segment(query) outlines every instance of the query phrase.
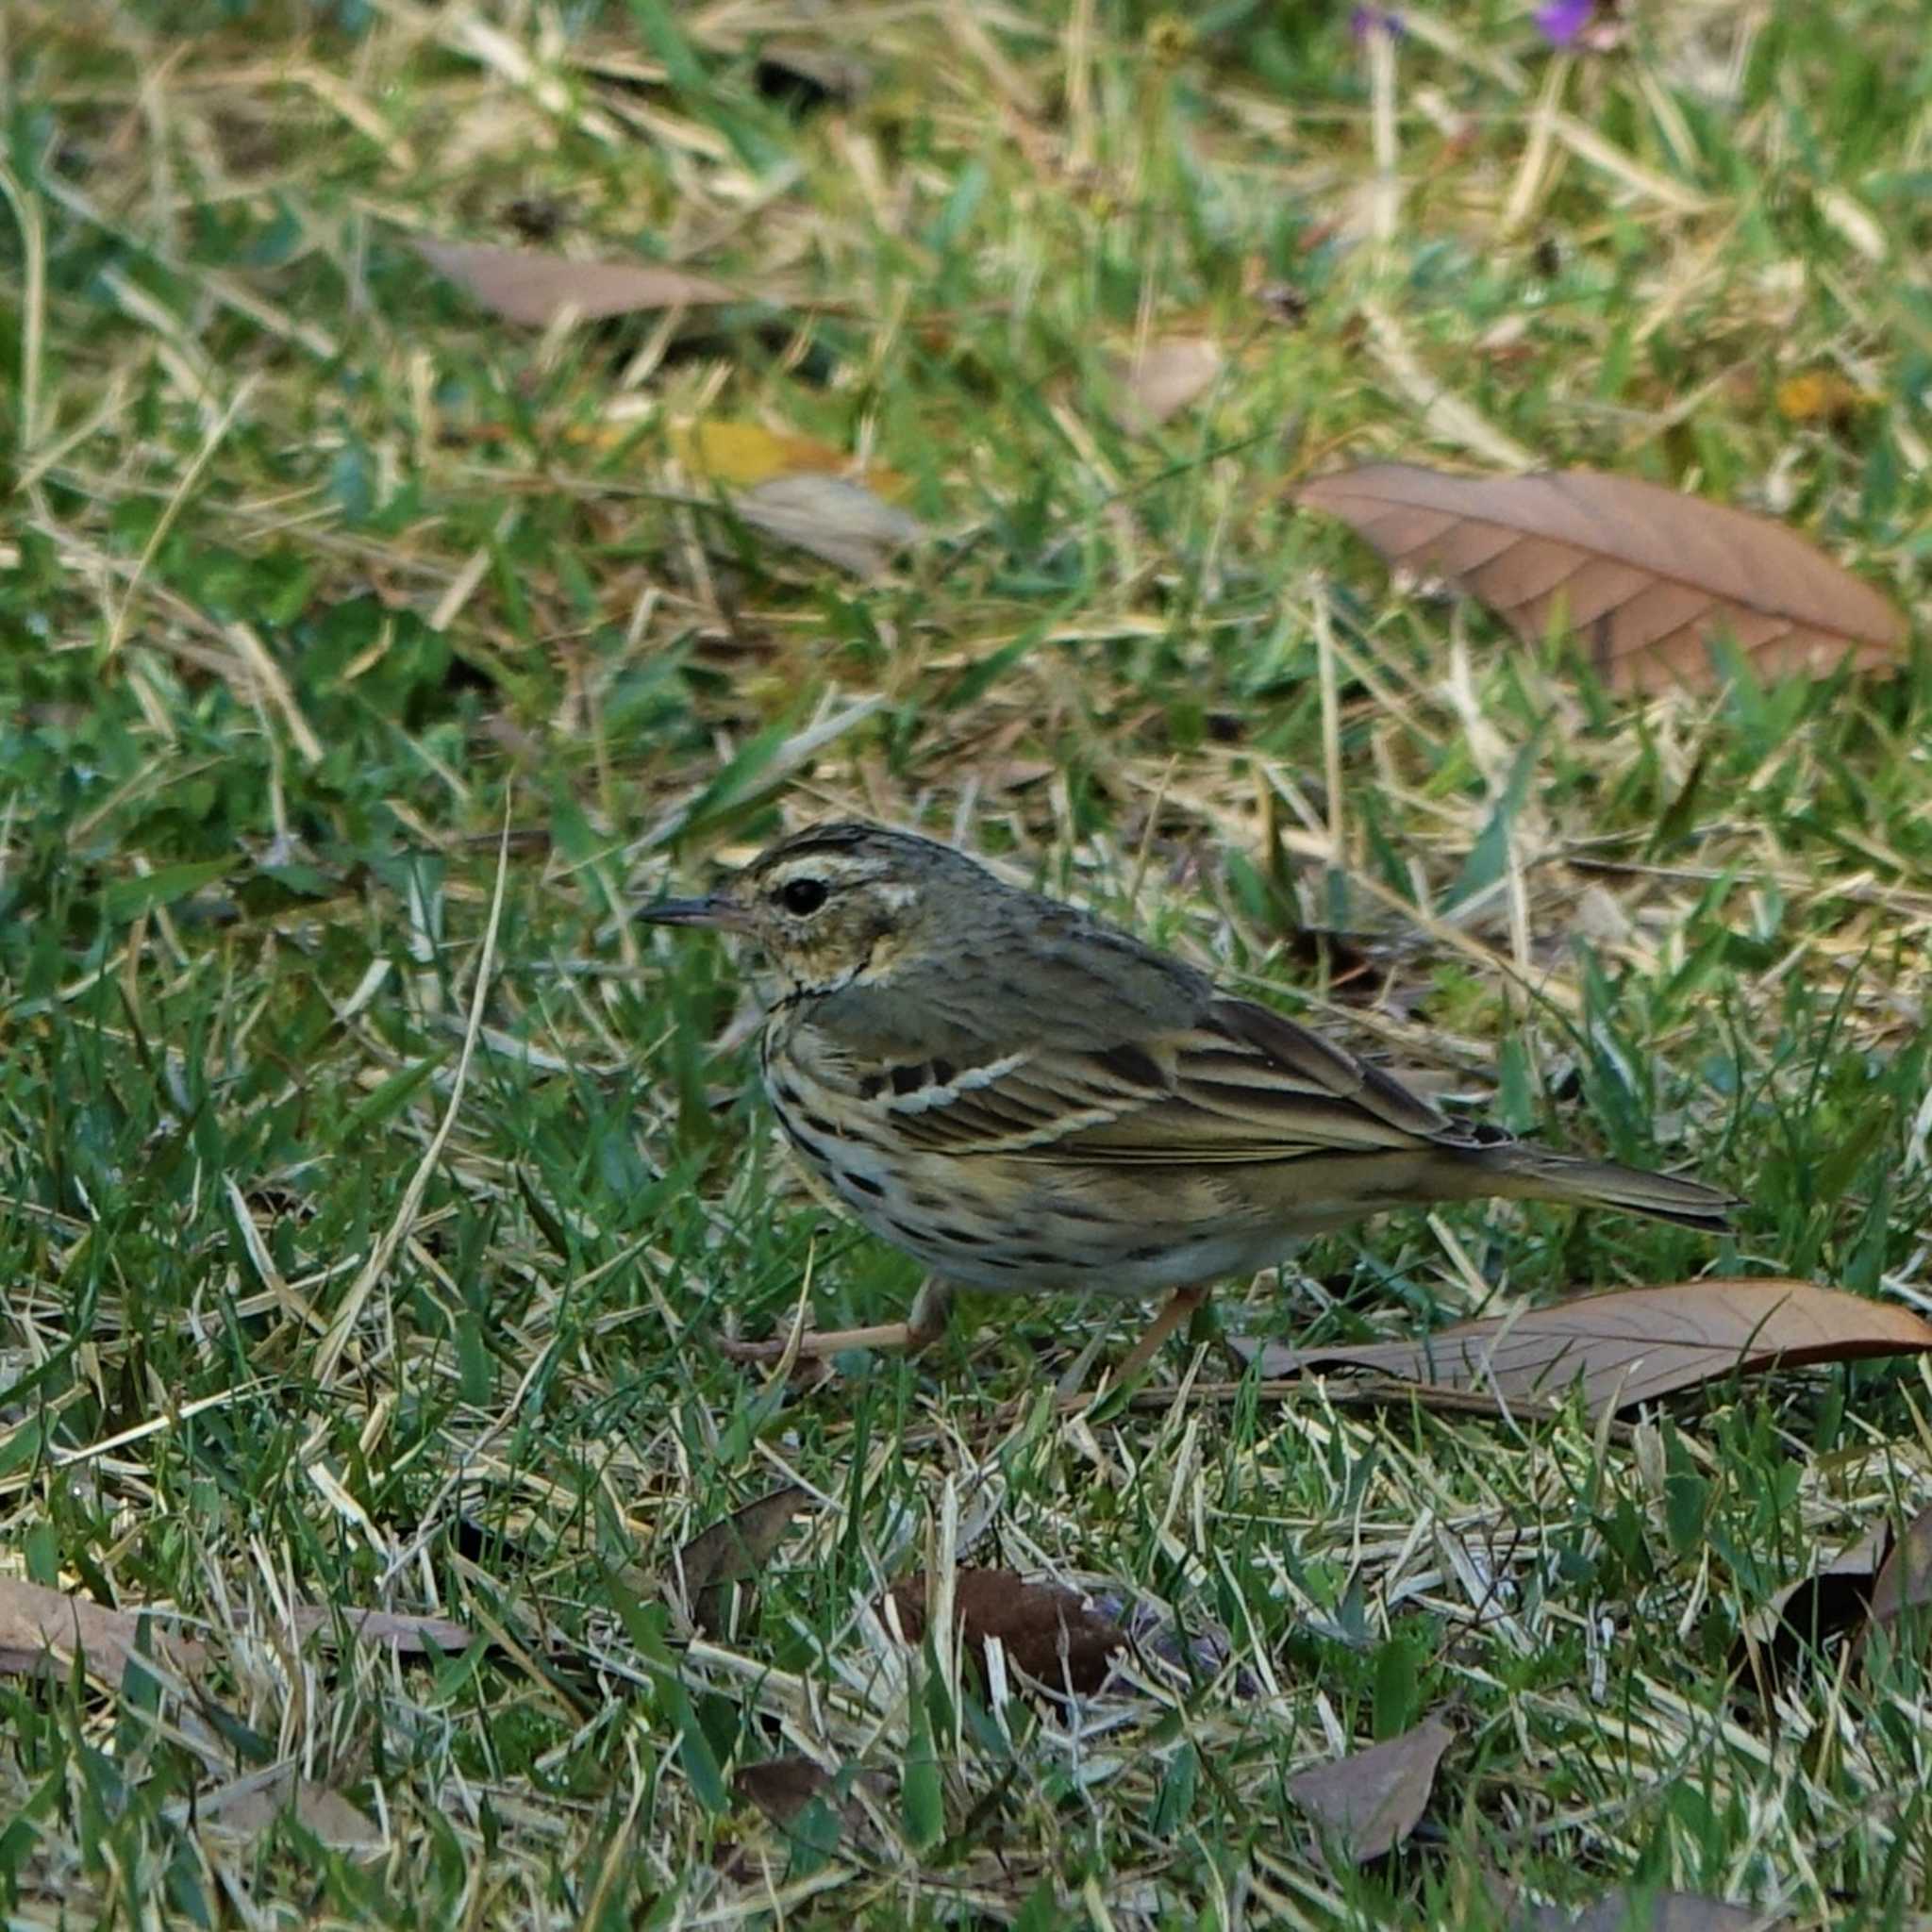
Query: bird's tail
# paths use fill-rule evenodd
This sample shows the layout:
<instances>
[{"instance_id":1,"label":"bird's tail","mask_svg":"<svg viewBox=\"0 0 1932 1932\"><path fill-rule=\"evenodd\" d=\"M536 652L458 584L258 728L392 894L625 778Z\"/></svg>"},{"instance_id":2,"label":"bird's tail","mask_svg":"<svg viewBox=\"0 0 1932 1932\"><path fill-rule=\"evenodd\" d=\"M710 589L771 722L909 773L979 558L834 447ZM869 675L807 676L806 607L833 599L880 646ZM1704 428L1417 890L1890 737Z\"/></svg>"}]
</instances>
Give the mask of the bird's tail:
<instances>
[{"instance_id":1,"label":"bird's tail","mask_svg":"<svg viewBox=\"0 0 1932 1932\"><path fill-rule=\"evenodd\" d=\"M1703 1183L1547 1150L1530 1143L1507 1142L1467 1151L1472 1194L1613 1208L1709 1232L1723 1232L1729 1224L1732 1210L1742 1205L1737 1198Z\"/></svg>"}]
</instances>

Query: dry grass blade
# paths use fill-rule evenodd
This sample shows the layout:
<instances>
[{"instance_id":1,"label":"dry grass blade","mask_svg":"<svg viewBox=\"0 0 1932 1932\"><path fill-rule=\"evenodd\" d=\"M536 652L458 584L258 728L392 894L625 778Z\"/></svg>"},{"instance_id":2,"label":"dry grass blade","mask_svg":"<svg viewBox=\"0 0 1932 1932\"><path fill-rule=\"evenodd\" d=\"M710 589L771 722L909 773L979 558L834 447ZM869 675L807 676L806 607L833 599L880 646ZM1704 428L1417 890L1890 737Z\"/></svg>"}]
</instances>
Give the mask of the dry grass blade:
<instances>
[{"instance_id":1,"label":"dry grass blade","mask_svg":"<svg viewBox=\"0 0 1932 1932\"><path fill-rule=\"evenodd\" d=\"M1362 1863L1387 1855L1409 1837L1426 1807L1441 1757L1455 1739L1455 1731L1439 1718L1429 1718L1418 1726L1377 1744L1301 1772L1289 1781L1290 1795L1328 1833L1352 1862Z\"/></svg>"},{"instance_id":2,"label":"dry grass blade","mask_svg":"<svg viewBox=\"0 0 1932 1932\"><path fill-rule=\"evenodd\" d=\"M720 304L737 299L736 292L715 280L667 266L582 261L542 252L419 239L412 245L438 272L464 288L480 306L512 323L544 327L568 312L591 320L633 312Z\"/></svg>"},{"instance_id":3,"label":"dry grass blade","mask_svg":"<svg viewBox=\"0 0 1932 1932\"><path fill-rule=\"evenodd\" d=\"M700 1533L679 1550L674 1562L695 1626L708 1635L718 1635L728 1625L732 1586L756 1582L797 1515L811 1502L808 1493L795 1485L788 1485L753 1502Z\"/></svg>"},{"instance_id":4,"label":"dry grass blade","mask_svg":"<svg viewBox=\"0 0 1932 1932\"><path fill-rule=\"evenodd\" d=\"M1621 1887L1578 1914L1552 1906L1538 1907L1516 1920L1513 1932L1772 1932L1788 1923L1781 1915L1766 1915L1748 1908L1681 1891L1648 1893Z\"/></svg>"},{"instance_id":5,"label":"dry grass blade","mask_svg":"<svg viewBox=\"0 0 1932 1932\"><path fill-rule=\"evenodd\" d=\"M109 1607L17 1578L0 1577L0 1674L34 1671L50 1656L63 1663L79 1653L90 1674L106 1682L118 1683L131 1663L142 1662L139 1612ZM158 1666L175 1671L195 1668L206 1657L203 1644L152 1625L146 1653Z\"/></svg>"},{"instance_id":6,"label":"dry grass blade","mask_svg":"<svg viewBox=\"0 0 1932 1932\"><path fill-rule=\"evenodd\" d=\"M1238 1341L1237 1350L1273 1377L1325 1366L1356 1366L1429 1386L1444 1385L1491 1394L1502 1413L1515 1401L1557 1399L1580 1380L1584 1401L1594 1414L1628 1408L1724 1376L1932 1349L1932 1324L1911 1311L1791 1279L1749 1279L1691 1282L1582 1297L1512 1316L1471 1321L1415 1341L1292 1347Z\"/></svg>"},{"instance_id":7,"label":"dry grass blade","mask_svg":"<svg viewBox=\"0 0 1932 1932\"><path fill-rule=\"evenodd\" d=\"M1029 1581L1004 1568L965 1568L957 1573L954 1613L963 1642L983 1668L987 1641L998 1638L1012 1667L1050 1690L1092 1694L1106 1683L1113 1657L1128 1644L1126 1634L1109 1618L1090 1607L1075 1591L1058 1585ZM920 1642L925 1630L928 1580L923 1573L894 1586L891 1593L901 1629L909 1642Z\"/></svg>"},{"instance_id":8,"label":"dry grass blade","mask_svg":"<svg viewBox=\"0 0 1932 1932\"><path fill-rule=\"evenodd\" d=\"M1491 607L1527 642L1540 642L1555 621L1584 639L1600 675L1618 690L1644 691L1714 682L1707 645L1728 635L1763 677L1828 672L1848 657L1858 670L1893 663L1906 643L1906 619L1888 598L1826 558L1805 538L1771 520L1628 477L1590 471L1462 476L1405 463L1376 463L1317 478L1299 489L1297 502L1342 517L1390 562L1420 575L1443 577Z\"/></svg>"}]
</instances>

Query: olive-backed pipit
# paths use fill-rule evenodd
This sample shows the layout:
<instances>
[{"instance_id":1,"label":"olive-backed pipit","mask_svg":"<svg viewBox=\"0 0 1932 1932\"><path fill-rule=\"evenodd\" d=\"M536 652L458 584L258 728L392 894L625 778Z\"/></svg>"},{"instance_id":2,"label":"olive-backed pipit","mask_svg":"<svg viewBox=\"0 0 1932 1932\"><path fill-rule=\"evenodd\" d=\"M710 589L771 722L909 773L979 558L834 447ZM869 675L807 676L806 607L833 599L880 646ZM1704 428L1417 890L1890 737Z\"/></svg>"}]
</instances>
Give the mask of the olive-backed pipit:
<instances>
[{"instance_id":1,"label":"olive-backed pipit","mask_svg":"<svg viewBox=\"0 0 1932 1932\"><path fill-rule=\"evenodd\" d=\"M1074 1290L1173 1298L1123 1369L1139 1368L1218 1278L1268 1267L1300 1239L1405 1204L1507 1197L1607 1207L1714 1231L1734 1202L1706 1185L1552 1151L1446 1115L1387 1074L1260 1005L1224 992L1203 973L1066 904L1010 886L964 855L927 839L863 823L830 823L781 841L712 897L652 906L643 919L741 932L764 952L783 985L760 1038L763 1084L786 1136L808 1168L866 1227L918 1257L933 1274L909 1324L810 1335L804 1347L817 1355L858 1344L923 1346L943 1327L948 1284L1002 1291Z\"/></svg>"}]
</instances>

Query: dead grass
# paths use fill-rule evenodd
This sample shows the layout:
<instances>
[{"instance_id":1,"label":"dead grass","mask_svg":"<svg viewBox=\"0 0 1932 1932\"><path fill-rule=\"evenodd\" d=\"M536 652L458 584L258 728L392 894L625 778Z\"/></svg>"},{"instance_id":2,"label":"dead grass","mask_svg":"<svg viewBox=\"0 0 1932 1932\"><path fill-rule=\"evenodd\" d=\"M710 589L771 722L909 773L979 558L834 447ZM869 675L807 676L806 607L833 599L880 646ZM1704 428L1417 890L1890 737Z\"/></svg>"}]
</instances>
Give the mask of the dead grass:
<instances>
[{"instance_id":1,"label":"dead grass","mask_svg":"<svg viewBox=\"0 0 1932 1932\"><path fill-rule=\"evenodd\" d=\"M1291 484L1341 457L1596 464L1776 512L1922 612L1931 372L1925 8L1640 9L1608 53L1555 56L1518 14L1407 12L1399 40L1291 10L907 6L14 5L0 18L6 439L0 1086L0 1574L176 1619L213 1658L201 1676L0 1679L0 1889L8 1923L1496 1924L1498 1882L1573 1906L1634 1876L1829 1925L1908 1926L1932 1910L1922 1673L1829 1651L1759 1698L1732 1671L1738 1630L1784 1581L1932 1494L1924 1371L1840 1367L1711 1391L1611 1430L1578 1410L1528 1428L1224 1379L1217 1353L1169 1348L1173 1400L1057 1408L1052 1387L1107 1315L1059 1299L994 1308L933 1359L791 1388L731 1367L710 1339L896 1311L914 1275L802 1193L745 1088L753 1008L734 961L641 935L627 907L833 809L915 822L1095 904L1513 1124L1722 1176L1752 1201L1735 1242L1511 1208L1393 1221L1221 1298L1219 1321L1248 1333L1388 1333L1593 1286L1788 1273L1930 1309L1924 1014L1932 858L1924 642L1897 678L1619 700L1564 653L1525 654L1479 616L1392 591L1365 549L1286 504ZM974 1683L946 1647L901 1648L875 1606L893 1579L991 1561L1147 1602L1222 1644L1197 1680L1068 1705ZM676 432L721 419L817 439L877 473L934 535L869 586L735 528ZM724 308L531 331L492 321L425 267L410 238L525 241L574 256L675 264L744 291ZM1285 1790L1294 1771L1447 1707L1458 1730L1420 1836L1386 1868L1330 1872ZM689 1537L783 1481L813 1499L737 1624L694 1636L666 1582ZM733 1770L788 1751L885 1774L789 1835L732 1794ZM1159 426L1121 417L1119 370L1174 337L1218 346L1217 381ZM445 1614L475 1639L452 1654L304 1638L308 1606Z\"/></svg>"}]
</instances>

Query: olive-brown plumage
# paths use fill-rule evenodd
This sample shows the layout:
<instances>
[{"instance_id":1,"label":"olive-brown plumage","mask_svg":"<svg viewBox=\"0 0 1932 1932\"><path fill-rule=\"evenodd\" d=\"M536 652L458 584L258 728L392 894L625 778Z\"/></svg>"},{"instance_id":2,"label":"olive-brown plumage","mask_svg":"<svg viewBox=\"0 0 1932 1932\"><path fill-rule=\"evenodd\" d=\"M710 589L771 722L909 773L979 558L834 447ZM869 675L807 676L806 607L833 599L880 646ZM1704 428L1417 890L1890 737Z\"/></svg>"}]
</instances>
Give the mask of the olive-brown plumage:
<instances>
[{"instance_id":1,"label":"olive-brown plumage","mask_svg":"<svg viewBox=\"0 0 1932 1932\"><path fill-rule=\"evenodd\" d=\"M1610 1207L1713 1230L1724 1226L1729 1197L1701 1184L1559 1154L1448 1116L1384 1073L1259 1005L1224 992L1203 973L1070 906L1008 885L964 855L923 837L845 821L808 830L775 844L714 898L649 908L649 920L721 926L748 935L775 969L782 988L760 1041L764 1085L785 1134L811 1172L870 1229L916 1256L941 1282L1006 1291L1076 1288L1134 1297L1184 1290L1274 1263L1299 1239L1399 1205L1504 1195Z\"/></svg>"}]
</instances>

